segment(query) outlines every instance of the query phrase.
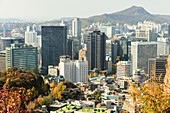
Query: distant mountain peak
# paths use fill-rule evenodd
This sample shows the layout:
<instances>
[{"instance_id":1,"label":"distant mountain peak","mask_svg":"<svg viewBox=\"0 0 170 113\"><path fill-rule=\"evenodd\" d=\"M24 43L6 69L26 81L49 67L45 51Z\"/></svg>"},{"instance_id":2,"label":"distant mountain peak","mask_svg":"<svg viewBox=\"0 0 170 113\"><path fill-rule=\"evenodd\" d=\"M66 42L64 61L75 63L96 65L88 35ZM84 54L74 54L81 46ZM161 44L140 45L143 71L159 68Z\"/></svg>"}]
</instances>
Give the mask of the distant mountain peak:
<instances>
[{"instance_id":1,"label":"distant mountain peak","mask_svg":"<svg viewBox=\"0 0 170 113\"><path fill-rule=\"evenodd\" d=\"M144 8L140 6L136 6L134 5L129 8L139 8L137 9L143 8L144 10Z\"/></svg>"},{"instance_id":2,"label":"distant mountain peak","mask_svg":"<svg viewBox=\"0 0 170 113\"><path fill-rule=\"evenodd\" d=\"M116 14L125 15L129 15L133 16L138 15L152 15L148 12L142 7L137 6L133 5L133 6L129 8L122 11L116 13Z\"/></svg>"},{"instance_id":3,"label":"distant mountain peak","mask_svg":"<svg viewBox=\"0 0 170 113\"><path fill-rule=\"evenodd\" d=\"M150 21L152 21L158 23L170 23L170 20L165 19L160 17L161 16L158 16L151 14L142 7L138 6L134 6L136 5L132 6L131 7L121 11L115 13L99 15L90 17L88 18L81 19L82 23L82 25L87 26L85 25L90 25L92 23L98 22L107 23L109 22L114 24L116 23L120 23L137 24L139 22L141 22L145 20Z\"/></svg>"}]
</instances>

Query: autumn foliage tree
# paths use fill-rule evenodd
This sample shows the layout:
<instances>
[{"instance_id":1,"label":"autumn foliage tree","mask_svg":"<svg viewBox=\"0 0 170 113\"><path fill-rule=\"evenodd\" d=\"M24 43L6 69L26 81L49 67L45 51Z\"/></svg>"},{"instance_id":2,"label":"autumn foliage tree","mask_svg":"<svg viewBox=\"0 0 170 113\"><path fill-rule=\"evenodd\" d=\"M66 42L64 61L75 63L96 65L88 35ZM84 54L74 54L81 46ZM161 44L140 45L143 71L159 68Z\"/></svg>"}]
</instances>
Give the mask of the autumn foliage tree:
<instances>
[{"instance_id":1,"label":"autumn foliage tree","mask_svg":"<svg viewBox=\"0 0 170 113\"><path fill-rule=\"evenodd\" d=\"M61 95L64 93L64 89L66 89L66 86L61 83L60 83L56 86L58 87L55 87L53 91L53 95L56 99L61 100L62 100L63 96Z\"/></svg>"},{"instance_id":2,"label":"autumn foliage tree","mask_svg":"<svg viewBox=\"0 0 170 113\"><path fill-rule=\"evenodd\" d=\"M131 89L130 93L133 97L133 100L135 104L135 107L136 111L140 112L151 113L161 113L170 112L170 93L164 90L164 84L159 82L153 77L143 84L139 85L141 86L132 85L132 91Z\"/></svg>"},{"instance_id":3,"label":"autumn foliage tree","mask_svg":"<svg viewBox=\"0 0 170 113\"><path fill-rule=\"evenodd\" d=\"M92 78L93 76L91 72L88 76L88 78Z\"/></svg>"},{"instance_id":4,"label":"autumn foliage tree","mask_svg":"<svg viewBox=\"0 0 170 113\"><path fill-rule=\"evenodd\" d=\"M101 92L100 91L96 91L92 94L92 98L93 97L97 100L101 101Z\"/></svg>"},{"instance_id":5,"label":"autumn foliage tree","mask_svg":"<svg viewBox=\"0 0 170 113\"><path fill-rule=\"evenodd\" d=\"M48 108L50 104L53 100L53 98L51 94L47 96L44 96L42 100L41 99L40 104L41 106L46 105Z\"/></svg>"},{"instance_id":6,"label":"autumn foliage tree","mask_svg":"<svg viewBox=\"0 0 170 113\"><path fill-rule=\"evenodd\" d=\"M124 104L127 104L127 106L134 109L136 111L134 112L145 113L169 113L170 111L170 92L167 91L170 91L170 87L161 81L162 74L158 75L155 75L154 69L153 71L152 69L149 78L145 73L145 76L143 78L142 84L139 79L134 82L129 82L129 86L128 91L131 96L126 100L125 100ZM170 65L169 65L169 68L168 65L167 65L167 69L166 72L170 69ZM166 74L165 78L168 79L167 77L170 75L167 73ZM139 76L140 80L142 76ZM169 64L170 62L169 63L166 63ZM170 80L166 80L168 81Z\"/></svg>"},{"instance_id":7,"label":"autumn foliage tree","mask_svg":"<svg viewBox=\"0 0 170 113\"><path fill-rule=\"evenodd\" d=\"M54 97L59 100L62 100L63 98L63 94L65 89L68 88L74 88L78 87L76 86L72 83L69 81L64 81L66 82L61 82L56 86L52 92L53 96Z\"/></svg>"},{"instance_id":8,"label":"autumn foliage tree","mask_svg":"<svg viewBox=\"0 0 170 113\"><path fill-rule=\"evenodd\" d=\"M54 80L51 84L50 82L50 88L54 88L55 87Z\"/></svg>"},{"instance_id":9,"label":"autumn foliage tree","mask_svg":"<svg viewBox=\"0 0 170 113\"><path fill-rule=\"evenodd\" d=\"M0 72L0 112L6 113L22 113L29 112L28 110L34 109L36 105L40 103L36 102L33 102L33 99L36 100L35 98L42 94L45 94L48 90L50 87L48 84L44 83L43 78L39 75L34 72L34 70L22 70L15 67L12 67Z\"/></svg>"},{"instance_id":10,"label":"autumn foliage tree","mask_svg":"<svg viewBox=\"0 0 170 113\"><path fill-rule=\"evenodd\" d=\"M93 76L96 77L99 75L95 72Z\"/></svg>"},{"instance_id":11,"label":"autumn foliage tree","mask_svg":"<svg viewBox=\"0 0 170 113\"><path fill-rule=\"evenodd\" d=\"M23 113L30 112L32 111L28 111L25 106L26 105L29 100L30 102L31 96L30 97L31 93L32 92L27 93L25 88L19 88L18 90L12 91L11 92L9 83L10 79L8 79L1 90L0 91L0 112L5 113L13 113L18 112Z\"/></svg>"},{"instance_id":12,"label":"autumn foliage tree","mask_svg":"<svg viewBox=\"0 0 170 113\"><path fill-rule=\"evenodd\" d=\"M12 68L8 68L8 69L1 72L0 73L0 87L3 87L4 83L5 84L7 79L10 79L9 83L11 87L12 92L13 91L17 90L22 87L26 89L28 93L29 92L32 92L31 98L33 99L34 98L39 96L37 95L43 94L48 91L48 90L50 87L48 84L44 83L43 78L39 75L33 72L35 71L31 70L33 71L25 70L27 71L19 69L15 67L10 67Z\"/></svg>"}]
</instances>

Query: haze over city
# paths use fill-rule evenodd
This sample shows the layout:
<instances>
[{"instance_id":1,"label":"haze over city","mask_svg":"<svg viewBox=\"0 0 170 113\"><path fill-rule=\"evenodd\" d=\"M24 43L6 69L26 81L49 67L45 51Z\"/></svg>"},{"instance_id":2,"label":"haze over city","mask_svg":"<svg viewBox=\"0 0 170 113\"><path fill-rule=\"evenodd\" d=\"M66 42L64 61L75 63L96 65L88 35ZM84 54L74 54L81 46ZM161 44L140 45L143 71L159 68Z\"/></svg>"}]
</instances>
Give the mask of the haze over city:
<instances>
[{"instance_id":1,"label":"haze over city","mask_svg":"<svg viewBox=\"0 0 170 113\"><path fill-rule=\"evenodd\" d=\"M169 8L170 1L168 0L0 0L0 10L1 18L10 18L31 19L38 19L42 20L49 19L58 19L64 17L79 17L83 18L106 13L112 13L125 9L134 5L143 7L149 12L153 14L170 15L170 6Z\"/></svg>"}]
</instances>

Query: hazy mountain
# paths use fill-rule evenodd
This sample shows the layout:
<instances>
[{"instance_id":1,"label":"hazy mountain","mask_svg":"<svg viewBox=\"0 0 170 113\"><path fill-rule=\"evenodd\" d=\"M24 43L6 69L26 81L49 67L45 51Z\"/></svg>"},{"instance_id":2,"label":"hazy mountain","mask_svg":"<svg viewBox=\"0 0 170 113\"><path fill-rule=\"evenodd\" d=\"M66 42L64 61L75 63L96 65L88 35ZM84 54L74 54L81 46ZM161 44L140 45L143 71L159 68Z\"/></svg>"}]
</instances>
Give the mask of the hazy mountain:
<instances>
[{"instance_id":1,"label":"hazy mountain","mask_svg":"<svg viewBox=\"0 0 170 113\"><path fill-rule=\"evenodd\" d=\"M165 19L166 19L170 20L170 15L162 15L156 14L158 15L154 15Z\"/></svg>"},{"instance_id":2,"label":"hazy mountain","mask_svg":"<svg viewBox=\"0 0 170 113\"><path fill-rule=\"evenodd\" d=\"M143 21L145 21L143 20L158 22L156 23L170 22L170 20L165 19L160 17L161 16L156 16L151 14L148 12L142 7L133 6L129 8L122 11L116 12L117 13L106 14L95 16L94 16L87 18L83 18L81 19L82 23L82 25L83 27L89 25L94 22L102 22L107 23L105 22L110 22L114 24L118 22L119 23L138 24L136 23Z\"/></svg>"},{"instance_id":3,"label":"hazy mountain","mask_svg":"<svg viewBox=\"0 0 170 113\"><path fill-rule=\"evenodd\" d=\"M64 17L56 20L64 20L65 21L72 20L76 17Z\"/></svg>"},{"instance_id":4,"label":"hazy mountain","mask_svg":"<svg viewBox=\"0 0 170 113\"><path fill-rule=\"evenodd\" d=\"M62 17L62 18L50 20L50 22L59 22L63 20L66 21L70 21L74 19L76 17Z\"/></svg>"},{"instance_id":5,"label":"hazy mountain","mask_svg":"<svg viewBox=\"0 0 170 113\"><path fill-rule=\"evenodd\" d=\"M15 18L0 18L0 23L5 23L3 22L8 23L12 23L10 22L14 23L17 23L24 22L26 21L21 19Z\"/></svg>"},{"instance_id":6,"label":"hazy mountain","mask_svg":"<svg viewBox=\"0 0 170 113\"><path fill-rule=\"evenodd\" d=\"M62 17L62 18L50 20L49 21L45 21L45 22L58 23L59 23L63 20L67 22L67 24L71 24L71 21L76 17Z\"/></svg>"},{"instance_id":7,"label":"hazy mountain","mask_svg":"<svg viewBox=\"0 0 170 113\"><path fill-rule=\"evenodd\" d=\"M26 19L12 18L0 18L0 23L5 23L3 22L8 23L28 23L31 22L29 23L34 22L41 22L45 20L33 19Z\"/></svg>"}]
</instances>

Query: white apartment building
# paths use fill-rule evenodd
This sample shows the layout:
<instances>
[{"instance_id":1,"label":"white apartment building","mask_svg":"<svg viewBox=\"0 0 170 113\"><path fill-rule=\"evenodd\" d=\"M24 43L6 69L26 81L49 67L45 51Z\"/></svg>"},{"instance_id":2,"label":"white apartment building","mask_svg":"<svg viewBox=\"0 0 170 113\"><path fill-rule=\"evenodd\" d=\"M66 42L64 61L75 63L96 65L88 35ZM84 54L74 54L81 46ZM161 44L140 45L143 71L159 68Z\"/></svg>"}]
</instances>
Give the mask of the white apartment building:
<instances>
[{"instance_id":1,"label":"white apartment building","mask_svg":"<svg viewBox=\"0 0 170 113\"><path fill-rule=\"evenodd\" d=\"M136 29L136 38L139 39L150 41L156 41L157 39L157 35L152 32L152 30L148 29Z\"/></svg>"},{"instance_id":2,"label":"white apartment building","mask_svg":"<svg viewBox=\"0 0 170 113\"><path fill-rule=\"evenodd\" d=\"M162 55L169 55L170 53L170 38L158 38L157 41L158 45L157 43L157 54L159 57L160 53Z\"/></svg>"},{"instance_id":3,"label":"white apartment building","mask_svg":"<svg viewBox=\"0 0 170 113\"><path fill-rule=\"evenodd\" d=\"M79 82L88 82L88 63L87 61L75 60L70 60L68 57L67 60L60 60L59 67L60 75L63 75L66 81L68 80L69 81L74 83Z\"/></svg>"},{"instance_id":4,"label":"white apartment building","mask_svg":"<svg viewBox=\"0 0 170 113\"><path fill-rule=\"evenodd\" d=\"M161 30L161 24L158 24L154 22L150 21L146 21L142 22L139 22L138 24L138 28L143 29L149 29L153 31L155 33L159 33Z\"/></svg>"},{"instance_id":5,"label":"white apartment building","mask_svg":"<svg viewBox=\"0 0 170 113\"><path fill-rule=\"evenodd\" d=\"M27 26L27 31L25 33L25 43L29 45L33 45L36 41L37 36L37 32L35 32L34 28L31 32L29 26Z\"/></svg>"}]
</instances>

